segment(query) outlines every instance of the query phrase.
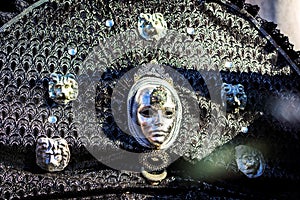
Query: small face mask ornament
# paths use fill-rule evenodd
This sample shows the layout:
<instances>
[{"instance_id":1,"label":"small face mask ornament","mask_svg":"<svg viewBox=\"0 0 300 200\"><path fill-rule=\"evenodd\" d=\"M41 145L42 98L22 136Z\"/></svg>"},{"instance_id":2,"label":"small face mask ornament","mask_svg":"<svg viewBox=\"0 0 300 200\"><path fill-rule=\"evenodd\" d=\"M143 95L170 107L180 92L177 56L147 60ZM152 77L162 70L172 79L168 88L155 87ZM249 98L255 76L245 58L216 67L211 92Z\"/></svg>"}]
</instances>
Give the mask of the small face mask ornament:
<instances>
[{"instance_id":1,"label":"small face mask ornament","mask_svg":"<svg viewBox=\"0 0 300 200\"><path fill-rule=\"evenodd\" d=\"M38 139L36 149L36 162L38 166L45 170L50 172L61 171L67 166L70 159L70 153L67 142L65 139L58 138L54 139L44 137Z\"/></svg>"},{"instance_id":2,"label":"small face mask ornament","mask_svg":"<svg viewBox=\"0 0 300 200\"><path fill-rule=\"evenodd\" d=\"M57 103L62 104L66 104L71 101L76 99L78 95L78 84L75 79L75 76L71 74L64 75L56 73L52 73L50 76L49 87L49 97L55 101Z\"/></svg>"},{"instance_id":3,"label":"small face mask ornament","mask_svg":"<svg viewBox=\"0 0 300 200\"><path fill-rule=\"evenodd\" d=\"M249 178L256 178L262 175L265 167L265 163L263 157L263 155L257 150L251 147L244 145L240 145L236 147L235 148L235 152L236 162L239 170Z\"/></svg>"},{"instance_id":4,"label":"small face mask ornament","mask_svg":"<svg viewBox=\"0 0 300 200\"><path fill-rule=\"evenodd\" d=\"M228 112L238 113L240 109L241 110L244 110L247 103L247 98L246 94L244 90L244 86L240 84L235 85L224 83L222 84L221 95L223 103L223 106L226 106L227 113Z\"/></svg>"},{"instance_id":5,"label":"small face mask ornament","mask_svg":"<svg viewBox=\"0 0 300 200\"><path fill-rule=\"evenodd\" d=\"M167 89L162 86L155 87L151 86L144 88L137 94L135 99L138 103L137 114L137 122L141 127L142 132L147 140L153 145L157 148L159 148L169 135L174 124L176 108L174 101L174 99L171 94Z\"/></svg>"},{"instance_id":6,"label":"small face mask ornament","mask_svg":"<svg viewBox=\"0 0 300 200\"><path fill-rule=\"evenodd\" d=\"M152 14L147 13L145 14L141 13L139 16L138 25L138 29L140 36L144 38L146 40L154 40L152 39L158 40L166 35L167 29L167 24L164 19L163 15L160 13L155 13L151 15Z\"/></svg>"}]
</instances>

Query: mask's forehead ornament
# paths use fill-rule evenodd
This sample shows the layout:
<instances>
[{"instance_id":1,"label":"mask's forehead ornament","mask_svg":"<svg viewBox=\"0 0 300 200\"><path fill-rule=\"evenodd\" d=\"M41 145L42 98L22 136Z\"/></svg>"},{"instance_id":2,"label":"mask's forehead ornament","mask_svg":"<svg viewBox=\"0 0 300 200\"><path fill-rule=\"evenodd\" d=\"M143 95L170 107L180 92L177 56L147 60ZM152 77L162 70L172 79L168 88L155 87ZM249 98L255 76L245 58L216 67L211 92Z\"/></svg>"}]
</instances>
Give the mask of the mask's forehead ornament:
<instances>
[{"instance_id":1,"label":"mask's forehead ornament","mask_svg":"<svg viewBox=\"0 0 300 200\"><path fill-rule=\"evenodd\" d=\"M152 92L150 96L150 104L154 106L162 107L167 101L167 94L166 90L163 86L159 86L155 88Z\"/></svg>"}]
</instances>

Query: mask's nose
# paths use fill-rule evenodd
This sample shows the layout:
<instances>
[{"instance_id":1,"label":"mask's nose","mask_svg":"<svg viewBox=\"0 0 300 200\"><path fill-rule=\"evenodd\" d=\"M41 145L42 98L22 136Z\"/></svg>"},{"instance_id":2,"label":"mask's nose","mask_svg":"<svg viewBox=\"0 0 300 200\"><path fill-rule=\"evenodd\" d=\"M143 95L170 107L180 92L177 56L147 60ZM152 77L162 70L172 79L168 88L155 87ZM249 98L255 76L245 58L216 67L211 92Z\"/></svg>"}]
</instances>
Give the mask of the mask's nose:
<instances>
[{"instance_id":1,"label":"mask's nose","mask_svg":"<svg viewBox=\"0 0 300 200\"><path fill-rule=\"evenodd\" d=\"M65 89L61 87L62 88L58 88L56 91L56 94L58 98L65 98L65 93L66 93Z\"/></svg>"},{"instance_id":2,"label":"mask's nose","mask_svg":"<svg viewBox=\"0 0 300 200\"><path fill-rule=\"evenodd\" d=\"M235 96L234 95L234 99L235 105L240 106L240 104L241 104L239 99Z\"/></svg>"},{"instance_id":3,"label":"mask's nose","mask_svg":"<svg viewBox=\"0 0 300 200\"><path fill-rule=\"evenodd\" d=\"M55 167L57 167L59 165L57 161L58 160L56 160L54 155L50 155L48 161L48 163L46 163Z\"/></svg>"},{"instance_id":4,"label":"mask's nose","mask_svg":"<svg viewBox=\"0 0 300 200\"><path fill-rule=\"evenodd\" d=\"M151 36L157 34L156 31L156 29L152 26L151 22L150 24L146 25L145 30L144 30L146 34L150 35Z\"/></svg>"},{"instance_id":5,"label":"mask's nose","mask_svg":"<svg viewBox=\"0 0 300 200\"><path fill-rule=\"evenodd\" d=\"M162 110L158 110L157 114L155 116L155 125L158 126L162 126L163 124L163 115Z\"/></svg>"}]
</instances>

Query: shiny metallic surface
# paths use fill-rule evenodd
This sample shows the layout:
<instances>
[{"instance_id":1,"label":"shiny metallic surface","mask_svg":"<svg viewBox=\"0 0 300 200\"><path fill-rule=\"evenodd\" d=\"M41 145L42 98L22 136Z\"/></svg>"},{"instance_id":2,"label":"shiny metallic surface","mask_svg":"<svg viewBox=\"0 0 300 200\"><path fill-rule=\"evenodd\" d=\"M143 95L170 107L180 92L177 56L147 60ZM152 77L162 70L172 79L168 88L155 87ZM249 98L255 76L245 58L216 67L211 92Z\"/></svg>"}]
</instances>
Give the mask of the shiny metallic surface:
<instances>
[{"instance_id":1,"label":"shiny metallic surface","mask_svg":"<svg viewBox=\"0 0 300 200\"><path fill-rule=\"evenodd\" d=\"M59 138L54 139L43 137L42 137L38 139L36 149L36 162L38 166L47 171L52 172L61 171L68 165L70 158L70 153L67 142L65 139Z\"/></svg>"}]
</instances>

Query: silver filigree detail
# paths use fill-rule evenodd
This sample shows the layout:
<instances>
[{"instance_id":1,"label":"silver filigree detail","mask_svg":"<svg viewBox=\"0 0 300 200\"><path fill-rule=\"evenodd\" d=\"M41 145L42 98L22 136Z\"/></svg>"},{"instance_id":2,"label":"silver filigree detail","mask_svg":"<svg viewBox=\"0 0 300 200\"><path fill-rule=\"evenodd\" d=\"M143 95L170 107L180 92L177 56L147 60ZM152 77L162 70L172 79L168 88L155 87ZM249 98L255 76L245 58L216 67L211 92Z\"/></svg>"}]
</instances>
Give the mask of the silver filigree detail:
<instances>
[{"instance_id":1,"label":"silver filigree detail","mask_svg":"<svg viewBox=\"0 0 300 200\"><path fill-rule=\"evenodd\" d=\"M159 67L155 60L150 63L146 64L139 68L137 72L134 75L134 82L137 82L142 77L147 76L151 77L151 76L160 78L160 79L164 80L170 84L171 85L173 85L173 81L169 74L167 73L163 67Z\"/></svg>"},{"instance_id":2,"label":"silver filigree detail","mask_svg":"<svg viewBox=\"0 0 300 200\"><path fill-rule=\"evenodd\" d=\"M167 152L166 152L162 150L152 150L154 151L150 151L147 153L141 154L139 157L139 162L143 165L145 170L150 171L158 171L163 169L167 167L170 163L170 157Z\"/></svg>"}]
</instances>

